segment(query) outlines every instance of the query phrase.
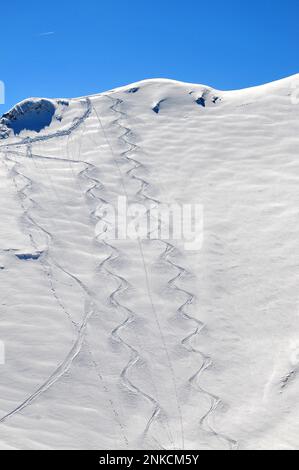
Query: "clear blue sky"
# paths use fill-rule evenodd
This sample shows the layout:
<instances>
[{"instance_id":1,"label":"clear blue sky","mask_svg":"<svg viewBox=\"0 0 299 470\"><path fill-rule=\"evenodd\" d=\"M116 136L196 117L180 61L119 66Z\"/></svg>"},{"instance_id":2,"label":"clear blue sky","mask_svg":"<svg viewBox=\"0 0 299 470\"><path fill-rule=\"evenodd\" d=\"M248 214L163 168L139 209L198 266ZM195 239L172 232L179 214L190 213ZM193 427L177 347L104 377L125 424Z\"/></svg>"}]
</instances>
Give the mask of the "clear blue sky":
<instances>
[{"instance_id":1,"label":"clear blue sky","mask_svg":"<svg viewBox=\"0 0 299 470\"><path fill-rule=\"evenodd\" d=\"M29 96L72 97L95 93L145 78L162 77L207 84L220 89L242 88L271 81L299 72L299 0L293 0L166 0L52 0L48 2L15 0L1 3L0 79L6 83L6 105L0 105L0 114L19 101Z\"/></svg>"}]
</instances>

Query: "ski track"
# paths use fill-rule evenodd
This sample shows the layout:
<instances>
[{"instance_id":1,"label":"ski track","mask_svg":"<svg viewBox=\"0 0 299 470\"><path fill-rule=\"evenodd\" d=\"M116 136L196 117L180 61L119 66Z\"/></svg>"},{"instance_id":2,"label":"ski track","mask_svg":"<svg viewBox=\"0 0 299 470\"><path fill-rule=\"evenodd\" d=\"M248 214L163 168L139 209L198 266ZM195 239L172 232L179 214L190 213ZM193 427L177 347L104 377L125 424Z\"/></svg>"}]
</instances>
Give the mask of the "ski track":
<instances>
[{"instance_id":1,"label":"ski track","mask_svg":"<svg viewBox=\"0 0 299 470\"><path fill-rule=\"evenodd\" d=\"M48 269L47 273L50 284L50 289L62 310L66 313L72 323L77 329L77 339L68 355L62 363L42 386L20 405L1 419L0 423L5 421L28 406L42 394L46 391L61 377L69 370L74 360L80 353L85 336L88 321L95 311L95 304L91 301L92 309L85 311L84 319L80 327L74 322L57 295L53 283L52 273L49 262L47 263ZM26 154L18 151L10 151L11 154L37 159L69 162L86 165L84 169L78 173L78 178L83 177L94 184L84 194L86 198L91 197L106 204L106 201L97 197L93 194L93 189L103 189L102 183L95 178L89 175L89 171L93 172L97 170L97 167L83 160L73 160L56 157L49 157L32 153L31 148L27 145ZM13 169L17 175L25 179L27 183L19 192L15 182L16 189L19 194L24 215L30 223L44 233L47 238L49 248L49 240L53 241L53 236L35 222L29 214L22 201L26 196L25 192L32 187L32 181L19 171L16 171L16 161ZM70 273L52 259L53 264L65 274L77 283L87 298L91 299L92 294L89 290L77 277ZM119 419L119 415L111 398L108 400L117 423L120 426L126 447L130 446L125 432L125 428ZM94 360L93 355L87 344L88 352L91 358L92 363L107 395L110 395L109 391L99 370L99 364ZM33 206L38 204L33 199L28 198ZM34 243L33 235L29 234L32 243ZM92 211L90 216L94 217L94 211ZM44 258L44 264L46 263Z\"/></svg>"},{"instance_id":2,"label":"ski track","mask_svg":"<svg viewBox=\"0 0 299 470\"><path fill-rule=\"evenodd\" d=\"M158 401L153 397L135 385L129 377L129 373L142 359L137 349L136 349L122 338L120 334L121 330L127 327L133 322L136 317L136 313L121 303L118 299L125 291L131 287L127 280L106 268L105 265L114 262L120 257L120 253L118 249L112 245L104 241L100 242L111 250L110 254L100 263L99 268L104 270L109 276L118 282L118 286L110 295L108 300L111 305L120 312L125 314L125 318L111 333L111 337L116 341L120 343L131 352L131 357L129 361L123 369L121 373L121 380L125 388L130 392L140 396L151 404L153 409L150 417L143 432L143 439L145 439L150 430L152 424L160 419L165 418L165 413ZM112 156L115 162L115 155L112 146L96 109L93 108L100 126L111 152ZM169 428L169 435L174 448L174 442ZM100 200L100 202L105 202L107 201ZM158 447L162 447L160 443Z\"/></svg>"},{"instance_id":3,"label":"ski track","mask_svg":"<svg viewBox=\"0 0 299 470\"><path fill-rule=\"evenodd\" d=\"M173 278L168 281L168 287L186 296L186 301L176 310L183 318L196 324L196 329L181 340L181 344L190 352L195 353L200 355L202 359L202 364L198 371L188 379L189 384L206 396L210 401L210 405L209 409L200 420L200 427L206 432L221 440L225 441L230 450L234 450L238 448L238 442L222 433L216 431L209 423L210 418L217 408L222 402L219 397L206 390L198 384L201 376L205 371L213 365L212 360L201 351L194 348L190 343L195 336L201 333L206 325L195 317L186 312L185 308L194 303L195 295L176 285L176 281L182 280L184 276L191 275L191 273L181 266L176 263L170 258L176 254L177 249L171 243L161 240L157 240L166 245L165 251L161 254L160 258L165 261L168 265L177 270L177 274ZM134 172L144 168L143 164L137 160L132 158L128 154L139 149L139 146L129 141L128 138L133 131L119 122L128 115L117 108L124 102L119 98L114 99L107 95L109 99L114 101L110 109L121 115L113 123L125 132L119 138L124 144L129 146L129 149L120 154L130 163L134 165L126 174L140 183L140 188L136 194L136 197L160 205L161 201L146 194L145 191L152 186L150 183L141 177L136 175ZM175 387L179 411L181 418L182 437L184 434L182 420L182 413L180 408L174 372L172 368L172 373ZM168 355L171 369L172 367L170 359ZM183 449L184 447L184 436L183 439Z\"/></svg>"},{"instance_id":4,"label":"ski track","mask_svg":"<svg viewBox=\"0 0 299 470\"><path fill-rule=\"evenodd\" d=\"M111 336L114 340L120 343L128 349L131 354L131 358L129 362L124 368L121 373L121 380L125 388L129 391L141 396L149 401L153 407L153 411L150 422L160 415L161 409L158 403L153 398L138 387L129 379L128 374L131 368L139 362L141 358L137 350L121 338L119 331L134 320L135 314L128 308L120 303L116 298L126 291L130 286L127 280L106 268L106 264L112 263L117 260L120 256L119 250L107 242L98 239L99 235L95 239L100 246L108 249L107 257L98 264L98 269L113 280L118 283L118 287L109 295L108 302L118 311L126 315L125 320L112 331ZM91 213L91 217L97 222L102 218L96 215L99 208L98 202L102 205L108 202L104 199L93 193L95 189L103 190L105 189L101 182L93 177L89 176L88 171L96 169L94 165L88 164L88 168L82 171L79 175L86 177L94 184L86 191L85 196L91 198L97 202ZM149 429L148 425L144 432L144 437ZM128 445L128 438L125 443Z\"/></svg>"},{"instance_id":5,"label":"ski track","mask_svg":"<svg viewBox=\"0 0 299 470\"><path fill-rule=\"evenodd\" d=\"M183 279L184 276L192 275L191 273L181 266L175 263L170 257L176 252L176 248L168 242L164 242L166 245L165 251L160 257L178 272L173 278L168 281L168 287L186 296L186 301L178 308L177 312L184 318L196 324L196 329L181 340L181 344L189 351L200 355L202 359L202 364L198 371L194 375L189 378L189 383L207 397L210 401L210 407L206 414L200 419L200 424L203 430L220 439L225 441L232 450L238 449L238 442L224 434L218 432L211 427L209 423L209 419L212 414L222 402L219 397L206 390L198 384L201 376L208 368L212 367L213 363L210 357L208 357L201 351L192 346L191 342L194 337L200 334L202 330L206 328L206 325L195 317L190 315L185 309L189 305L193 304L195 299L195 295L178 286L176 282Z\"/></svg>"},{"instance_id":6,"label":"ski track","mask_svg":"<svg viewBox=\"0 0 299 470\"><path fill-rule=\"evenodd\" d=\"M84 339L88 321L94 312L95 308L94 302L92 298L92 294L82 281L64 268L55 260L51 258L54 265L65 274L77 283L84 294L85 299L89 305L85 310L81 324L77 330L77 337L70 351L62 362L48 379L30 396L13 410L5 415L0 420L1 423L18 413L28 406L53 385L69 370L74 360L80 353ZM29 213L29 209L26 209L23 200L27 198L26 190L31 188L33 182L19 171L17 162L14 161L13 173L23 179L27 182L23 188L19 190L14 177L14 183L22 208L24 212L23 217L28 220L28 225L36 228L46 236L47 242L47 247L46 254L49 255L49 249L50 241L53 242L53 235L38 224ZM78 119L76 123L68 130L51 136L47 136L44 138L51 138L57 136L69 135L69 133L74 132L81 123L89 116L91 110L89 98L87 101L87 110L82 117ZM47 270L47 274L50 279L51 290L57 301L65 313L68 313L59 299L53 286L52 272ZM30 143L27 141L22 143L27 145L26 155L20 154L24 157L33 157L30 147L33 141L40 140L46 140L41 137L34 139L30 139ZM33 237L28 229L30 239L33 246L36 249ZM61 158L57 158L38 156L34 156L38 158L44 158L62 160ZM32 205L37 205L33 199L28 198ZM78 326L71 318L69 313L68 316L74 326ZM4 154L5 159L11 160L7 155L7 150ZM12 152L19 155L21 152ZM82 162L87 165L91 165L86 162Z\"/></svg>"},{"instance_id":7,"label":"ski track","mask_svg":"<svg viewBox=\"0 0 299 470\"><path fill-rule=\"evenodd\" d=\"M77 331L77 337L71 349L65 358L52 374L37 390L18 406L0 419L0 423L1 423L18 413L28 406L53 385L66 373L81 350L88 321L94 310L93 300L87 308L85 307L83 319ZM27 221L29 226L33 226L44 233L48 240L47 254L49 257L49 240L53 241L53 236L38 224L29 214L29 210L24 206L23 199L27 197L26 194L27 189L31 187L32 181L18 170L16 161L13 169L14 173L27 181L27 183L20 191L18 188L14 178L14 184L24 212L24 216ZM52 258L53 264L76 282L83 291L85 296L90 300L91 300L91 295L87 287L74 275L70 273ZM59 304L60 308L62 306L54 289L51 271L46 271L47 276L51 278L51 290ZM28 227L29 236L34 248L36 249L33 237ZM68 316L74 326L76 325L68 314ZM29 199L31 203L35 202L31 199ZM6 154L4 158L9 159ZM62 311L66 312L65 307Z\"/></svg>"},{"instance_id":8,"label":"ski track","mask_svg":"<svg viewBox=\"0 0 299 470\"><path fill-rule=\"evenodd\" d=\"M137 175L133 174L133 170L137 170L142 167L143 167L141 163L134 159L131 159L128 154L140 147L128 141L127 137L132 131L128 128L122 125L120 122L125 116L126 119L126 114L116 108L122 104L122 100L112 98L108 95L104 95L113 102L110 108L113 112L119 114L119 117L112 122L112 125L116 125L123 133L118 139L126 146L130 148L121 153L121 157L126 159L129 163L135 165L127 173L132 180L137 180L140 184L140 188L136 193L135 198L140 198L152 202L159 203L159 201L145 194L145 190L151 185L147 181ZM184 431L181 408L178 397L177 385L173 366L170 357L166 342L160 324L153 300L151 292L149 278L145 261L141 240L138 237L138 243L144 269L146 280L148 295L153 313L156 321L159 332L167 358L171 372L176 398L179 417L181 425L182 443L183 450L185 446L184 441ZM121 170L117 162L111 143L110 147L118 170L120 174L123 188L125 196L129 199ZM149 428L153 421L152 417L148 423L147 428Z\"/></svg>"}]
</instances>

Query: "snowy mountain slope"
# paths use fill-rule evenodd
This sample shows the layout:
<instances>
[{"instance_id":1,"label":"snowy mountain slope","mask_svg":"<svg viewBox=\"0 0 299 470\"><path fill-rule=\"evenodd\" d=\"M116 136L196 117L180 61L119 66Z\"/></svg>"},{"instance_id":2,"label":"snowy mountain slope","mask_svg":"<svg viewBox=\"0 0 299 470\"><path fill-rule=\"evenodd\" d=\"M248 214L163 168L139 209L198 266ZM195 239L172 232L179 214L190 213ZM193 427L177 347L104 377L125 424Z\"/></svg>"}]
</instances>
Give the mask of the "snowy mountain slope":
<instances>
[{"instance_id":1,"label":"snowy mountain slope","mask_svg":"<svg viewBox=\"0 0 299 470\"><path fill-rule=\"evenodd\" d=\"M148 80L98 95L70 100L26 100L0 120L0 189L2 198L0 239L1 339L5 343L6 361L1 367L0 394L0 448L24 449L124 449L128 448L207 449L298 449L298 357L299 216L298 105L293 93L299 85L299 75L264 86L240 91L222 92L203 86L164 80ZM169 240L102 240L96 230L106 203L116 207L121 196L133 203L141 203L147 208L165 203L202 204L204 217L203 244L199 251L187 251L182 242Z\"/></svg>"}]
</instances>

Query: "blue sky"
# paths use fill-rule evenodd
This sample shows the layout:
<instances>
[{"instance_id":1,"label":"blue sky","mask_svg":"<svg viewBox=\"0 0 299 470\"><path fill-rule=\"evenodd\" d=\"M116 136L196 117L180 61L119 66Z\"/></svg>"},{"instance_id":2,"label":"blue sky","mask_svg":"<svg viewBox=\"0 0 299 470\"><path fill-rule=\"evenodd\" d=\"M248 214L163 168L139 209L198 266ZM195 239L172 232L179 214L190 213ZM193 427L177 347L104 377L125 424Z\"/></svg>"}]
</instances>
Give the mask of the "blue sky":
<instances>
[{"instance_id":1,"label":"blue sky","mask_svg":"<svg viewBox=\"0 0 299 470\"><path fill-rule=\"evenodd\" d=\"M1 4L1 25L0 78L6 85L6 104L0 106L1 114L17 102L29 96L72 97L95 93L145 78L163 77L210 85L220 89L236 89L264 83L299 72L299 0L215 0L210 2L199 0L104 0L52 0L48 2L15 0Z\"/></svg>"}]
</instances>

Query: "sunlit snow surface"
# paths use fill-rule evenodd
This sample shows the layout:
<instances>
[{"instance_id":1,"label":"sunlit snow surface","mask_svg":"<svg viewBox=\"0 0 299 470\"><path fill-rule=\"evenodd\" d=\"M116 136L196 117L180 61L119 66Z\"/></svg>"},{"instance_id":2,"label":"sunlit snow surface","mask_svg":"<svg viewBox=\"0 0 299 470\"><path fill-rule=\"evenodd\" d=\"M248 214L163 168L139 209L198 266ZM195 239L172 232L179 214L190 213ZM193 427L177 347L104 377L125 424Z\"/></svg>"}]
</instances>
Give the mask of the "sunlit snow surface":
<instances>
[{"instance_id":1,"label":"sunlit snow surface","mask_svg":"<svg viewBox=\"0 0 299 470\"><path fill-rule=\"evenodd\" d=\"M150 80L98 95L68 101L50 100L55 108L51 119L34 132L27 127L3 134L0 143L0 221L0 286L1 292L0 339L5 344L6 360L0 367L0 447L4 449L161 449L299 449L299 102L294 91L299 85L299 77L295 76L266 86L235 92L214 91L208 87L163 80ZM204 242L200 252L188 252L181 244L155 240L102 242L95 237L96 209L105 202L115 205L119 196L125 196L132 202L197 203L204 207Z\"/></svg>"}]
</instances>

